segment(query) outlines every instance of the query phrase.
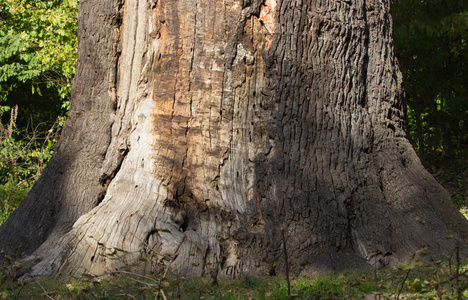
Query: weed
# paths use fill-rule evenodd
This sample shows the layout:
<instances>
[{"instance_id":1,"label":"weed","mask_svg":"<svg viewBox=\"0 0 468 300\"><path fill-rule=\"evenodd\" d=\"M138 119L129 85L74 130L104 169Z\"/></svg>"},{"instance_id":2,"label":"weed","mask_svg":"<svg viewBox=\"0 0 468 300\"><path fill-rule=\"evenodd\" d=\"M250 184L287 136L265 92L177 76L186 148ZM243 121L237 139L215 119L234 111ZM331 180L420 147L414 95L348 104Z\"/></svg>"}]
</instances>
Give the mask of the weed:
<instances>
[{"instance_id":1,"label":"weed","mask_svg":"<svg viewBox=\"0 0 468 300\"><path fill-rule=\"evenodd\" d=\"M18 111L18 107L13 107L10 112L10 119L5 126L0 121L0 223L1 225L18 206L25 197L36 180L51 157L53 152L53 146L58 138L63 122L59 119L45 132L40 132L36 129L32 130L19 131L16 127L15 123ZM0 110L0 117L3 115Z\"/></svg>"},{"instance_id":2,"label":"weed","mask_svg":"<svg viewBox=\"0 0 468 300\"><path fill-rule=\"evenodd\" d=\"M19 184L10 181L0 186L0 224L4 223L11 213L18 207L21 202L26 196L31 186L27 184Z\"/></svg>"}]
</instances>

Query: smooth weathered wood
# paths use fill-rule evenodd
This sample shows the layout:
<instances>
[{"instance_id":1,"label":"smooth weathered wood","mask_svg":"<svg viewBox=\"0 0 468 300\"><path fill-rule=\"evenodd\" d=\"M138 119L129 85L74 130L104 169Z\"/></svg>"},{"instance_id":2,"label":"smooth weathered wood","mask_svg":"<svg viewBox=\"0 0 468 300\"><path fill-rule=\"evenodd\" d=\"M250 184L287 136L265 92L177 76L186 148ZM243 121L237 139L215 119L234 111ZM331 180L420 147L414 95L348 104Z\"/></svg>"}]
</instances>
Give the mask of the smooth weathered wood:
<instances>
[{"instance_id":1,"label":"smooth weathered wood","mask_svg":"<svg viewBox=\"0 0 468 300\"><path fill-rule=\"evenodd\" d=\"M451 250L457 241L465 241L468 236L466 221L451 203L448 195L423 168L403 133L401 74L393 54L390 0L323 1L289 0L241 1L223 0L158 0L97 1L81 0L80 7L78 69L74 84L72 110L55 156L24 203L0 229L2 248L10 238L15 245L23 244L34 265L29 276L99 274L129 265L139 265L141 271L149 272L158 267L183 275L201 275L215 267L220 275L235 276L242 273L273 274L285 271L283 250L287 249L290 270L311 273L351 268L366 268L368 263L381 267L408 258L429 243L436 254ZM116 249L124 249L127 253L117 250L119 259L109 255ZM139 259L152 258L142 264Z\"/></svg>"}]
</instances>

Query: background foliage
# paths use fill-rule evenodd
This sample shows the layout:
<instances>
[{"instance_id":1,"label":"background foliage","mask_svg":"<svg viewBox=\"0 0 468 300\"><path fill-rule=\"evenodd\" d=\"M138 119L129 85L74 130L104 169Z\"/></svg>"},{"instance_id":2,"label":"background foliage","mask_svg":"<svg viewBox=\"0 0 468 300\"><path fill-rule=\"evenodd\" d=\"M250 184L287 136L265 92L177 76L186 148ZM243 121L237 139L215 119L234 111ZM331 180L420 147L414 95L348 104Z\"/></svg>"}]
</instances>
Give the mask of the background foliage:
<instances>
[{"instance_id":1,"label":"background foliage","mask_svg":"<svg viewBox=\"0 0 468 300\"><path fill-rule=\"evenodd\" d=\"M76 0L51 0L47 1L35 0L1 0L0 5L0 99L0 112L8 110L18 104L19 109L17 122L20 127L32 126L46 122L54 121L57 117L66 113L69 107L69 96L73 76L75 72L77 41L76 34L77 24L76 26L78 4Z\"/></svg>"},{"instance_id":2,"label":"background foliage","mask_svg":"<svg viewBox=\"0 0 468 300\"><path fill-rule=\"evenodd\" d=\"M394 27L395 52L399 60L404 77L407 104L406 129L407 135L422 161L424 165L451 194L453 201L460 207L468 204L468 73L467 65L468 44L468 0L394 0L392 7Z\"/></svg>"},{"instance_id":3,"label":"background foliage","mask_svg":"<svg viewBox=\"0 0 468 300\"><path fill-rule=\"evenodd\" d=\"M75 72L77 41L76 35L78 4L78 0L0 0L0 224L4 222L11 212L18 206L49 160L53 152L53 145L56 141L66 118L70 102L70 93L72 81Z\"/></svg>"},{"instance_id":4,"label":"background foliage","mask_svg":"<svg viewBox=\"0 0 468 300\"><path fill-rule=\"evenodd\" d=\"M423 162L427 165L439 165L449 158L458 157L466 157L468 149L468 73L467 67L468 9L466 0L400 0L393 3L395 50L400 62L404 76L404 85L407 96L407 116L406 129L408 136Z\"/></svg>"}]
</instances>

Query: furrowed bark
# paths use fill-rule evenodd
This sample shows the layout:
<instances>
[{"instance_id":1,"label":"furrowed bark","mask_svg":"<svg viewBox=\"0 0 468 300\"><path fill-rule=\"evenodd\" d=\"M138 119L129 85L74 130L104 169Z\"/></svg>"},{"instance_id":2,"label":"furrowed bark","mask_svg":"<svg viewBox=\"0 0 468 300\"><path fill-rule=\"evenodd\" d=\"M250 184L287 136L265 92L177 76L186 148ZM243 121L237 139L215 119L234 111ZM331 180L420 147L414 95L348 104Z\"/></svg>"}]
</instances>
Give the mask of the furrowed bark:
<instances>
[{"instance_id":1,"label":"furrowed bark","mask_svg":"<svg viewBox=\"0 0 468 300\"><path fill-rule=\"evenodd\" d=\"M306 274L334 270L366 268L369 263L379 267L410 258L419 249L430 243L434 253L443 253L467 238L467 222L451 203L448 195L423 168L403 133L401 74L393 53L390 1L332 1L270 0L260 1L170 0L96 1L82 0L80 4L80 37L79 64L74 86L72 111L55 156L22 206L0 230L2 245L8 236L22 242L38 261L28 276L98 274L136 265L142 273L162 268L181 275L198 276L216 268L221 276L237 276L241 274L274 274L285 270L283 248L286 240L290 271ZM18 229L30 217L36 227L27 230ZM35 228L44 228L39 239Z\"/></svg>"}]
</instances>

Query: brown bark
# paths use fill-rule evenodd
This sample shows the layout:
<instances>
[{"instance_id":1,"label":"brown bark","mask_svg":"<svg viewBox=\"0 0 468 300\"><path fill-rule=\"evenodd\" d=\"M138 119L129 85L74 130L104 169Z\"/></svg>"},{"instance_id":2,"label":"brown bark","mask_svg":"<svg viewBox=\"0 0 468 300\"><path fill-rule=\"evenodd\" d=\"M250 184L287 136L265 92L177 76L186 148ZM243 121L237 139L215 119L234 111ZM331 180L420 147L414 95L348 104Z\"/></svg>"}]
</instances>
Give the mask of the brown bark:
<instances>
[{"instance_id":1,"label":"brown bark","mask_svg":"<svg viewBox=\"0 0 468 300\"><path fill-rule=\"evenodd\" d=\"M0 229L0 240L4 248L10 238L14 245L22 244L28 254L33 253L34 263L30 276L97 274L136 264L143 257L151 257L142 267L147 273L156 265L182 275L201 275L215 266L222 275L236 276L241 273L270 274L284 271L282 229L285 233L290 270L307 273L350 268L365 268L368 263L383 266L407 259L428 243L436 254L451 250L456 241L465 241L468 236L466 221L451 203L448 195L423 168L402 131L401 76L393 53L390 1L212 0L158 0L97 1L81 0L80 7L78 69L74 85L72 110L55 156L24 203ZM119 255L119 260L110 255L116 248ZM455 235L451 241L444 238L449 234Z\"/></svg>"}]
</instances>

